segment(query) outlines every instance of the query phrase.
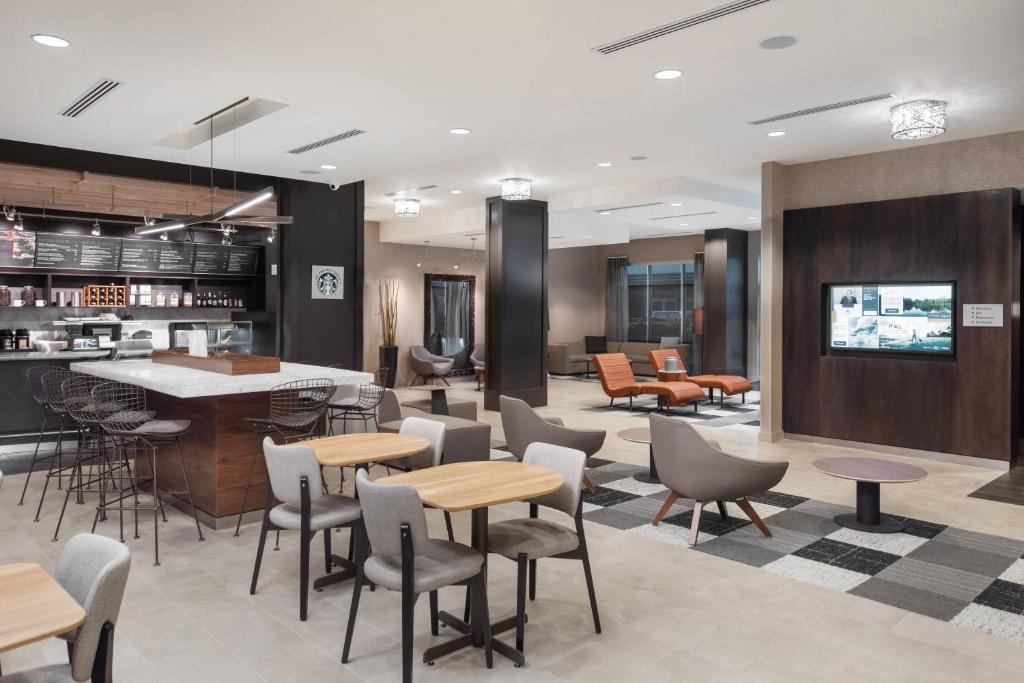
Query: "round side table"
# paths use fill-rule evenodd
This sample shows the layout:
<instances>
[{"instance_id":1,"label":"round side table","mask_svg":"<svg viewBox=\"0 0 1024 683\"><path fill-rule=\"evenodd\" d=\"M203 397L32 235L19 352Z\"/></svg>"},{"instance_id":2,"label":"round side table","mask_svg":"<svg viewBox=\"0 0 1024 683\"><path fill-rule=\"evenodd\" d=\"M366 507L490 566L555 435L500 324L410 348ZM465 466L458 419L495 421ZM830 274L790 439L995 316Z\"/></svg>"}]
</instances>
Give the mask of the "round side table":
<instances>
[{"instance_id":1,"label":"round side table","mask_svg":"<svg viewBox=\"0 0 1024 683\"><path fill-rule=\"evenodd\" d=\"M876 458L850 457L837 457L815 460L812 465L820 471L831 476L856 481L856 514L841 514L834 517L834 521L841 526L860 531L876 533L895 533L903 530L905 524L894 518L880 513L880 484L908 483L920 480L927 476L927 471L919 467L893 461Z\"/></svg>"},{"instance_id":2,"label":"round side table","mask_svg":"<svg viewBox=\"0 0 1024 683\"><path fill-rule=\"evenodd\" d=\"M626 441L638 443L645 443L649 445L649 472L646 473L642 472L632 475L634 479L643 483L656 484L661 484L658 474L653 454L653 448L650 428L631 428L622 430L617 433L618 437Z\"/></svg>"}]
</instances>

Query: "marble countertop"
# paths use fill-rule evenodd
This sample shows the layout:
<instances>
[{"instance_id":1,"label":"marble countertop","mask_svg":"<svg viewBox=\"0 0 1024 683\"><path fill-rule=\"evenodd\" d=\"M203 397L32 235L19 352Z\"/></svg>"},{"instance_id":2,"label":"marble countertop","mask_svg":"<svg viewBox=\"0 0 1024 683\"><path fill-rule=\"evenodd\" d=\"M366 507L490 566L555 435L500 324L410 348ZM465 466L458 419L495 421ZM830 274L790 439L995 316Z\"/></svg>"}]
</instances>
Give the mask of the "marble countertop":
<instances>
[{"instance_id":1,"label":"marble countertop","mask_svg":"<svg viewBox=\"0 0 1024 683\"><path fill-rule=\"evenodd\" d=\"M0 352L0 362L11 361L34 361L56 359L76 359L80 360L89 359L105 358L110 356L110 349L103 349L98 351L72 351L66 350L51 352L32 351L8 352Z\"/></svg>"},{"instance_id":2,"label":"marble countertop","mask_svg":"<svg viewBox=\"0 0 1024 683\"><path fill-rule=\"evenodd\" d=\"M281 372L235 376L165 364L155 363L148 359L134 360L106 361L71 364L71 369L103 378L144 387L149 390L181 398L190 398L270 391L276 385L298 380L321 378L331 379L337 384L360 384L373 381L373 375L369 373L310 365L281 362Z\"/></svg>"}]
</instances>

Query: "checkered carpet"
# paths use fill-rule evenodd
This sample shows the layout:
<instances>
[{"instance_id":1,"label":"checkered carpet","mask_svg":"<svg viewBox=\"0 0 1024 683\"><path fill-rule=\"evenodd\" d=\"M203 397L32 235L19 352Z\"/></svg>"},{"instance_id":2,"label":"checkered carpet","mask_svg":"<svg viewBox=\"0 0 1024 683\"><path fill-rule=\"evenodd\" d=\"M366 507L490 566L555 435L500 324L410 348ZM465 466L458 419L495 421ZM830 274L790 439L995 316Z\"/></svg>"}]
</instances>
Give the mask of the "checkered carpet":
<instances>
[{"instance_id":1,"label":"checkered carpet","mask_svg":"<svg viewBox=\"0 0 1024 683\"><path fill-rule=\"evenodd\" d=\"M699 543L692 549L785 575L831 589L846 592L911 611L1024 643L1024 542L949 527L915 519L904 519L905 531L894 534L870 534L840 527L832 519L837 514L851 512L851 508L772 491L750 499L755 509L772 531L774 537L765 539L736 505L727 503L728 518L722 519L713 505L702 513ZM588 475L597 488L595 492L584 491L584 519L686 548L694 501L679 500L657 528L650 523L668 494L664 486L637 481L632 476L645 468L591 457Z\"/></svg>"}]
</instances>

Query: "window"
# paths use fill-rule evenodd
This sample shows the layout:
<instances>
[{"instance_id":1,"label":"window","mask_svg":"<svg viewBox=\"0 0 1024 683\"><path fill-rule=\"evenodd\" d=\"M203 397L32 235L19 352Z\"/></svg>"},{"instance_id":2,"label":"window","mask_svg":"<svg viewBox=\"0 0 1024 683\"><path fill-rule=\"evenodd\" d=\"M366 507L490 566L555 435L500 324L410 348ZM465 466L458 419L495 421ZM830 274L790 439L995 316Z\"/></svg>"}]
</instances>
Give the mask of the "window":
<instances>
[{"instance_id":1,"label":"window","mask_svg":"<svg viewBox=\"0 0 1024 683\"><path fill-rule=\"evenodd\" d=\"M689 261L680 263L658 264L633 264L627 268L629 318L628 341L659 343L662 337L680 337L683 343L693 342L692 323L694 292L694 263Z\"/></svg>"}]
</instances>

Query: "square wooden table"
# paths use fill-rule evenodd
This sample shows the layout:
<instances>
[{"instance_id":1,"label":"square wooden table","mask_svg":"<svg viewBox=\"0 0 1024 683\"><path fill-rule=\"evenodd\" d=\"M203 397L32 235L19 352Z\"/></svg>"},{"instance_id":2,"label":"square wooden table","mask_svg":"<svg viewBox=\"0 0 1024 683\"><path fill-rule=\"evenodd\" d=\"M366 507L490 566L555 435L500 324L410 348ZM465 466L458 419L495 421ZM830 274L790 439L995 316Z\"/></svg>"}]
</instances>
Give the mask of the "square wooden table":
<instances>
[{"instance_id":1,"label":"square wooden table","mask_svg":"<svg viewBox=\"0 0 1024 683\"><path fill-rule=\"evenodd\" d=\"M0 653L69 632L85 622L86 615L83 608L40 565L32 563L0 564Z\"/></svg>"}]
</instances>

